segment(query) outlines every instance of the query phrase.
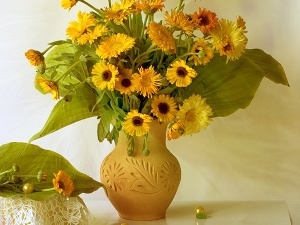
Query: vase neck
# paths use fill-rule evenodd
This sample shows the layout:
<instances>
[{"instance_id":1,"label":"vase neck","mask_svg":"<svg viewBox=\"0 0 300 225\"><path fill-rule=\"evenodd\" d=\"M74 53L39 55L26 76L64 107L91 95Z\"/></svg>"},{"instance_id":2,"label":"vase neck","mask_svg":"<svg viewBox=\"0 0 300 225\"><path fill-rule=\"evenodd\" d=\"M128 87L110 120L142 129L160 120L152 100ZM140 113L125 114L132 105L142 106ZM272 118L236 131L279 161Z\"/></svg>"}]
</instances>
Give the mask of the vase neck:
<instances>
[{"instance_id":1,"label":"vase neck","mask_svg":"<svg viewBox=\"0 0 300 225\"><path fill-rule=\"evenodd\" d=\"M148 147L151 152L154 151L159 148L166 148L166 134L167 124L161 123L160 123L156 120L154 120L150 125L150 129L148 133L147 144L148 142ZM139 154L138 153L143 147L144 140L144 136L138 137L134 136L134 149L135 154ZM122 131L121 131L119 135L119 142L118 140L117 146L124 145L122 146L127 146L128 144L128 139L126 134Z\"/></svg>"}]
</instances>

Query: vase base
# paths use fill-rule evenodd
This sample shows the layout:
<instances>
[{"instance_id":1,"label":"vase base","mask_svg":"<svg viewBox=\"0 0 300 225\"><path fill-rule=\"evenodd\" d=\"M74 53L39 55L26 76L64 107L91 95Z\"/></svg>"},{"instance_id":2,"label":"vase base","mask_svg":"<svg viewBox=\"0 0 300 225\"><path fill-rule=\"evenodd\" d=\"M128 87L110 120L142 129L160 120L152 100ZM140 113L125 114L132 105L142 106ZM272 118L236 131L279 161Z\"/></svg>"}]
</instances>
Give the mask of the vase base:
<instances>
[{"instance_id":1,"label":"vase base","mask_svg":"<svg viewBox=\"0 0 300 225\"><path fill-rule=\"evenodd\" d=\"M150 215L148 214L130 215L126 214L118 213L119 217L123 219L135 221L151 221L156 220L163 219L167 216L166 215L165 213L161 214Z\"/></svg>"}]
</instances>

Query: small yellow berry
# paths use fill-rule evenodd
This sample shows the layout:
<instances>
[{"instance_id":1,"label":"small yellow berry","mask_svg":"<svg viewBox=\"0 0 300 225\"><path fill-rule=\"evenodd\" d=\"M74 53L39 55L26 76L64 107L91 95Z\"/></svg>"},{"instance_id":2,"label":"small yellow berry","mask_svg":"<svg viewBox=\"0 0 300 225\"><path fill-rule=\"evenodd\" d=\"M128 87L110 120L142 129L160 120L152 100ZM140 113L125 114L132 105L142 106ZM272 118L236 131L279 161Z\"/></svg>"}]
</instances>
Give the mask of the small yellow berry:
<instances>
[{"instance_id":1,"label":"small yellow berry","mask_svg":"<svg viewBox=\"0 0 300 225\"><path fill-rule=\"evenodd\" d=\"M204 211L204 208L201 206L196 206L194 211L196 214L201 213L205 212Z\"/></svg>"},{"instance_id":2,"label":"small yellow berry","mask_svg":"<svg viewBox=\"0 0 300 225\"><path fill-rule=\"evenodd\" d=\"M23 185L23 191L25 194L29 194L33 192L33 188L34 188L33 184L29 183L27 183Z\"/></svg>"}]
</instances>

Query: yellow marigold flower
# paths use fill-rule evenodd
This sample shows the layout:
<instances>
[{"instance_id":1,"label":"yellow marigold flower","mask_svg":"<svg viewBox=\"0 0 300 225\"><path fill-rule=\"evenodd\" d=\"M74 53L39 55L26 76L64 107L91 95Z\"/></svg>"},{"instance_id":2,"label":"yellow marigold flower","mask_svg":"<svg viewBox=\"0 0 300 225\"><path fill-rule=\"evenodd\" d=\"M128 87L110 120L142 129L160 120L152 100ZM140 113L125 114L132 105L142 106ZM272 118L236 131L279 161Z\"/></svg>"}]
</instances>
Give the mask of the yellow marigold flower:
<instances>
[{"instance_id":1,"label":"yellow marigold flower","mask_svg":"<svg viewBox=\"0 0 300 225\"><path fill-rule=\"evenodd\" d=\"M72 193L74 190L74 184L69 175L63 171L61 170L57 173L59 174L54 174L54 178L55 177L52 181L53 184L56 191L59 192L59 193L69 197Z\"/></svg>"},{"instance_id":2,"label":"yellow marigold flower","mask_svg":"<svg viewBox=\"0 0 300 225\"><path fill-rule=\"evenodd\" d=\"M235 60L239 58L243 53L247 44L248 40L246 36L243 28L239 26L237 22L230 21L225 19L222 19L218 24L211 32L212 39L213 41L213 45L217 48L215 49L219 51L220 55L224 55L227 56L227 62L230 60Z\"/></svg>"},{"instance_id":3,"label":"yellow marigold flower","mask_svg":"<svg viewBox=\"0 0 300 225\"><path fill-rule=\"evenodd\" d=\"M193 62L195 66L201 65L205 65L213 58L214 54L214 52L212 48L208 42L206 42L204 38L199 38L194 44L191 51L191 52L195 54L191 56L187 59L190 61L194 61Z\"/></svg>"},{"instance_id":4,"label":"yellow marigold flower","mask_svg":"<svg viewBox=\"0 0 300 225\"><path fill-rule=\"evenodd\" d=\"M109 63L106 63L101 61L101 62L96 63L93 68L91 74L93 75L92 77L92 81L96 87L100 89L101 90L108 89L109 91L113 91L115 87L115 82L119 79L116 77L118 74L118 68L115 66Z\"/></svg>"},{"instance_id":5,"label":"yellow marigold flower","mask_svg":"<svg viewBox=\"0 0 300 225\"><path fill-rule=\"evenodd\" d=\"M123 68L119 70L119 72L118 79L115 84L115 90L119 91L122 94L130 95L132 93L136 90L136 85L132 75L132 71L131 69Z\"/></svg>"},{"instance_id":6,"label":"yellow marigold flower","mask_svg":"<svg viewBox=\"0 0 300 225\"><path fill-rule=\"evenodd\" d=\"M174 98L167 95L162 95L164 94L156 96L155 96L151 105L152 109L151 111L153 114L153 115L157 117L159 122L168 123L169 123L174 120L177 112L177 104Z\"/></svg>"},{"instance_id":7,"label":"yellow marigold flower","mask_svg":"<svg viewBox=\"0 0 300 225\"><path fill-rule=\"evenodd\" d=\"M108 59L113 57L117 57L122 53L130 49L134 46L135 43L135 39L125 34L119 33L112 35L105 40L100 43L96 50L96 54L101 58L104 59Z\"/></svg>"},{"instance_id":8,"label":"yellow marigold flower","mask_svg":"<svg viewBox=\"0 0 300 225\"><path fill-rule=\"evenodd\" d=\"M61 0L61 5L64 9L68 9L69 10L74 6L75 6L78 1L79 0Z\"/></svg>"},{"instance_id":9,"label":"yellow marigold flower","mask_svg":"<svg viewBox=\"0 0 300 225\"><path fill-rule=\"evenodd\" d=\"M37 66L46 64L44 62L44 57L42 53L36 50L30 49L26 52L25 51L25 56L29 61L32 66Z\"/></svg>"},{"instance_id":10,"label":"yellow marigold flower","mask_svg":"<svg viewBox=\"0 0 300 225\"><path fill-rule=\"evenodd\" d=\"M77 43L82 45L87 43L88 42L93 44L94 40L106 33L108 30L105 26L97 24L97 20L96 19L92 14L79 11L77 15L77 20L79 21L70 21L68 27L66 31L66 35L71 38L71 39L74 43L75 41L79 42Z\"/></svg>"},{"instance_id":11,"label":"yellow marigold flower","mask_svg":"<svg viewBox=\"0 0 300 225\"><path fill-rule=\"evenodd\" d=\"M173 28L175 28L181 30L190 35L194 32L194 25L193 21L191 21L187 15L181 11L172 10L170 14L167 12L165 13L164 18L167 25Z\"/></svg>"},{"instance_id":12,"label":"yellow marigold flower","mask_svg":"<svg viewBox=\"0 0 300 225\"><path fill-rule=\"evenodd\" d=\"M180 120L170 125L167 131L167 139L169 140L173 139L177 139L183 135L184 133L184 125L183 121Z\"/></svg>"},{"instance_id":13,"label":"yellow marigold flower","mask_svg":"<svg viewBox=\"0 0 300 225\"><path fill-rule=\"evenodd\" d=\"M176 51L176 44L173 36L171 32L164 26L160 24L155 22L151 22L149 25L147 32L152 42L165 52L169 51L175 53Z\"/></svg>"},{"instance_id":14,"label":"yellow marigold flower","mask_svg":"<svg viewBox=\"0 0 300 225\"><path fill-rule=\"evenodd\" d=\"M161 11L164 7L164 3L162 3L166 0L137 0L135 3L135 7L138 11L142 11L146 14L150 14L149 15L153 14L158 11Z\"/></svg>"},{"instance_id":15,"label":"yellow marigold flower","mask_svg":"<svg viewBox=\"0 0 300 225\"><path fill-rule=\"evenodd\" d=\"M45 93L51 93L54 100L58 100L59 98L59 96L58 85L53 81L45 79L39 76L39 77L36 78L36 83L42 88Z\"/></svg>"},{"instance_id":16,"label":"yellow marigold flower","mask_svg":"<svg viewBox=\"0 0 300 225\"><path fill-rule=\"evenodd\" d=\"M78 44L82 45L88 42L91 44L99 37L100 37L107 33L108 31L107 27L103 25L97 25L92 29L88 29L86 33L84 33L79 37L77 39Z\"/></svg>"},{"instance_id":17,"label":"yellow marigold flower","mask_svg":"<svg viewBox=\"0 0 300 225\"><path fill-rule=\"evenodd\" d=\"M123 20L127 20L128 15L133 11L132 7L134 3L134 0L121 0L121 3L116 2L109 8L103 10L105 19L108 21L113 21L116 23L120 22L119 23L123 24Z\"/></svg>"},{"instance_id":18,"label":"yellow marigold flower","mask_svg":"<svg viewBox=\"0 0 300 225\"><path fill-rule=\"evenodd\" d=\"M190 135L194 134L207 127L211 121L211 116L213 115L211 107L206 103L206 99L202 98L198 95L193 95L191 96L187 99L185 99L182 106L180 106L177 116L180 120L184 122L184 135Z\"/></svg>"},{"instance_id":19,"label":"yellow marigold flower","mask_svg":"<svg viewBox=\"0 0 300 225\"><path fill-rule=\"evenodd\" d=\"M188 66L184 60L178 59L180 60L177 60L169 66L172 66L167 69L166 76L167 80L172 84L174 84L174 82L177 87L186 87L192 83L192 78L193 78L197 76L197 72L195 70Z\"/></svg>"},{"instance_id":20,"label":"yellow marigold flower","mask_svg":"<svg viewBox=\"0 0 300 225\"><path fill-rule=\"evenodd\" d=\"M151 67L145 69L143 68L139 68L139 73L137 73L133 74L134 83L135 81L136 83L136 90L141 93L144 97L152 97L152 95L157 93L158 90L161 85L161 75L154 70L153 66L149 66Z\"/></svg>"},{"instance_id":21,"label":"yellow marigold flower","mask_svg":"<svg viewBox=\"0 0 300 225\"><path fill-rule=\"evenodd\" d=\"M123 128L124 132L132 136L141 136L147 134L150 128L150 124L152 121L152 117L146 114L139 113L137 110L132 110L126 115L125 120L123 123Z\"/></svg>"},{"instance_id":22,"label":"yellow marigold flower","mask_svg":"<svg viewBox=\"0 0 300 225\"><path fill-rule=\"evenodd\" d=\"M202 33L206 34L210 32L217 24L218 23L218 19L215 13L205 9L206 8L199 8L198 12L196 12L193 14L191 16L197 28L201 30Z\"/></svg>"}]
</instances>

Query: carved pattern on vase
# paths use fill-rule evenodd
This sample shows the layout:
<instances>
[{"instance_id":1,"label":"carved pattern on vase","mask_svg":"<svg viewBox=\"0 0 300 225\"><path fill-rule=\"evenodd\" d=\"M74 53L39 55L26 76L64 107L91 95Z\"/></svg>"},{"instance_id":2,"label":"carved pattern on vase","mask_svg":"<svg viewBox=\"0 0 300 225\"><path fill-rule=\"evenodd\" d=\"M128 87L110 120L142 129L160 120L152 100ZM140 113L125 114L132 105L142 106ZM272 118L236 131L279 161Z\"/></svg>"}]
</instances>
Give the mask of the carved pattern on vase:
<instances>
[{"instance_id":1,"label":"carved pattern on vase","mask_svg":"<svg viewBox=\"0 0 300 225\"><path fill-rule=\"evenodd\" d=\"M107 166L102 172L103 173L102 175L109 187L116 192L119 192L124 190L125 187L126 189L127 177L126 172L124 168L121 164L121 163L114 162L114 163ZM107 159L104 163L105 165L106 163Z\"/></svg>"},{"instance_id":2,"label":"carved pattern on vase","mask_svg":"<svg viewBox=\"0 0 300 225\"><path fill-rule=\"evenodd\" d=\"M149 162L143 159L136 159L132 157L126 157L126 162L130 164L130 171L126 171L124 167L124 163L119 163L115 162L109 166L105 166L105 169L101 172L103 173L103 177L108 185L113 191L118 192L123 191L128 184L128 189L132 191L145 194L152 195L159 193L162 189L166 189L168 191L172 191L177 188L178 181L180 180L180 171L176 165L169 161L165 161L165 163L158 168L157 168Z\"/></svg>"}]
</instances>

